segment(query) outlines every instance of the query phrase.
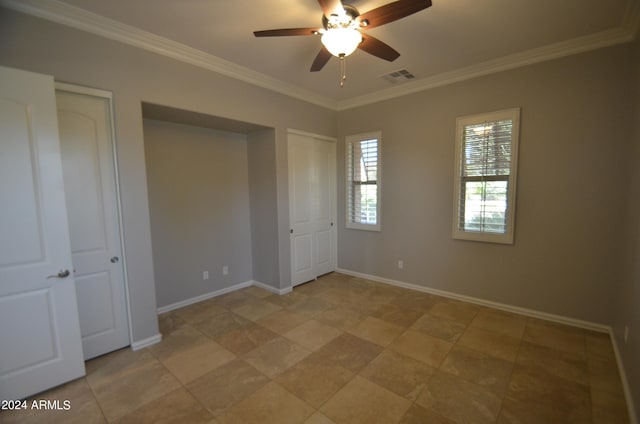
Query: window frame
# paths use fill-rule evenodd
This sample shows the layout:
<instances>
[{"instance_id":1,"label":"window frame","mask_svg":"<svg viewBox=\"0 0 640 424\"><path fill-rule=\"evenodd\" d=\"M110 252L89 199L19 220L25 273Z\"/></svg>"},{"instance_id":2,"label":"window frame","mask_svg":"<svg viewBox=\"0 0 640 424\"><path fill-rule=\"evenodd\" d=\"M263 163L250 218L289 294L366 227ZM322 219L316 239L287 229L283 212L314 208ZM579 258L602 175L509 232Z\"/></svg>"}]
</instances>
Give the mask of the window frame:
<instances>
[{"instance_id":1,"label":"window frame","mask_svg":"<svg viewBox=\"0 0 640 424\"><path fill-rule=\"evenodd\" d=\"M460 117L456 119L456 130L454 164L453 223L452 221L453 239L505 244L514 244L516 196L519 142L520 122L520 108L511 108L503 110L475 115ZM480 177L463 177L463 162L464 140L465 127L509 119L512 121L510 148L511 149L509 165L510 172L508 176L484 175ZM499 233L483 231L473 231L460 228L461 217L464 213L464 206L461 198L463 191L462 184L470 181L507 181L506 229L504 233Z\"/></svg>"},{"instance_id":2,"label":"window frame","mask_svg":"<svg viewBox=\"0 0 640 424\"><path fill-rule=\"evenodd\" d=\"M381 231L381 210L382 174L381 150L382 142L382 136L381 131L373 131L350 135L345 137L345 227L349 229L353 229L371 231ZM351 192L354 182L351 177L352 173L351 152L352 146L357 142L375 139L377 142L377 161L376 178L375 182L376 188L376 223L372 224L356 222L351 219L350 214L352 209L350 199ZM368 185L372 183L364 183Z\"/></svg>"}]
</instances>

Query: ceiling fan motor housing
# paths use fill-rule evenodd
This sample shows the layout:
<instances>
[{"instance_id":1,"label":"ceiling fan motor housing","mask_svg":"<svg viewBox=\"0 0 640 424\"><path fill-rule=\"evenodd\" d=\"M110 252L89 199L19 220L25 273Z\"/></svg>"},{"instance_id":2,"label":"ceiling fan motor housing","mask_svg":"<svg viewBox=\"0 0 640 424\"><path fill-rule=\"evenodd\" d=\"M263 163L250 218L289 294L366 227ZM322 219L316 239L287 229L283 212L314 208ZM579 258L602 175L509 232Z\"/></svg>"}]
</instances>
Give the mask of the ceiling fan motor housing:
<instances>
[{"instance_id":1,"label":"ceiling fan motor housing","mask_svg":"<svg viewBox=\"0 0 640 424\"><path fill-rule=\"evenodd\" d=\"M325 30L340 28L353 28L355 29L360 27L360 24L357 20L357 18L360 14L358 10L353 6L347 4L343 4L343 8L345 13L344 15L340 15L332 14L328 19L324 14L322 17L322 23Z\"/></svg>"}]
</instances>

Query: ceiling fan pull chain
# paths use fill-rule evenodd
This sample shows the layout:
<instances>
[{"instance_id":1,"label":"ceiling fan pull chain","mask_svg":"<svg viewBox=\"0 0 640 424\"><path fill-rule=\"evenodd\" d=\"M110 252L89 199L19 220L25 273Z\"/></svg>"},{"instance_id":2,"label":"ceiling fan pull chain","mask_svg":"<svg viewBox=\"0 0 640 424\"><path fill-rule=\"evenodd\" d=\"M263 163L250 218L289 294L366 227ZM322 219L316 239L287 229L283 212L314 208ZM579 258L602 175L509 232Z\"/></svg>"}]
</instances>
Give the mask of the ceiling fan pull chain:
<instances>
[{"instance_id":1,"label":"ceiling fan pull chain","mask_svg":"<svg viewBox=\"0 0 640 424\"><path fill-rule=\"evenodd\" d=\"M345 55L340 55L341 72L340 87L343 88L344 86L344 82L346 79L346 64Z\"/></svg>"}]
</instances>

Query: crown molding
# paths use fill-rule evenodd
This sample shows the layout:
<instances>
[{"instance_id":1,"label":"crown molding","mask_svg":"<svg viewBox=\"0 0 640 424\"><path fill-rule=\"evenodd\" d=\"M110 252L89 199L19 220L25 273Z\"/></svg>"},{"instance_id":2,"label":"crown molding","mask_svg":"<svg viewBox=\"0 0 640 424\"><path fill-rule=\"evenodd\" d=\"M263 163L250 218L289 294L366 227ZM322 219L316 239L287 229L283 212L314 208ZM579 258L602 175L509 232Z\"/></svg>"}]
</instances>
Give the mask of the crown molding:
<instances>
[{"instance_id":1,"label":"crown molding","mask_svg":"<svg viewBox=\"0 0 640 424\"><path fill-rule=\"evenodd\" d=\"M405 83L401 86L382 90L366 95L344 100L338 103L337 110L341 111L423 91L446 85L546 61L632 41L634 37L634 26L630 25L628 28L622 27L578 38L533 49L451 71L420 79L413 82Z\"/></svg>"},{"instance_id":2,"label":"crown molding","mask_svg":"<svg viewBox=\"0 0 640 424\"><path fill-rule=\"evenodd\" d=\"M368 94L338 101L277 79L185 45L78 8L56 0L0 0L0 5L5 7L139 48L199 67L294 98L333 110L341 111L426 90L495 73L627 42L634 40L640 28L640 0L628 0L625 14L619 27L609 30L545 46L514 54L425 78Z\"/></svg>"},{"instance_id":3,"label":"crown molding","mask_svg":"<svg viewBox=\"0 0 640 424\"><path fill-rule=\"evenodd\" d=\"M336 109L336 101L332 99L287 83L186 45L87 11L56 0L0 0L1 6L110 39L205 69L245 82L314 104L331 109Z\"/></svg>"}]
</instances>

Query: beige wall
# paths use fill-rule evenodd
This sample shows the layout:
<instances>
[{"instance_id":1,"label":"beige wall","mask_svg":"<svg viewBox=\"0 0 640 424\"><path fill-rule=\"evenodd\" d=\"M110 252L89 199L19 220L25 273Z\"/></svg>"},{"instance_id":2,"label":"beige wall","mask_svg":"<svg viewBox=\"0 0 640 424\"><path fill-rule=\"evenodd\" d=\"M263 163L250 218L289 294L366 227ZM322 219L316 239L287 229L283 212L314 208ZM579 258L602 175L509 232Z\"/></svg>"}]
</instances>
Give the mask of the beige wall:
<instances>
[{"instance_id":1,"label":"beige wall","mask_svg":"<svg viewBox=\"0 0 640 424\"><path fill-rule=\"evenodd\" d=\"M144 119L144 139L157 305L162 307L242 283L253 280L247 149L246 135ZM228 267L229 275L222 275L223 265ZM203 280L203 271L209 271L209 280Z\"/></svg>"},{"instance_id":2,"label":"beige wall","mask_svg":"<svg viewBox=\"0 0 640 424\"><path fill-rule=\"evenodd\" d=\"M345 229L343 212L339 229L339 267L346 269L487 300L603 324L611 322L611 286L618 280L621 248L623 241L622 211L625 203L629 124L629 46L625 45L592 52L492 75L346 111L339 114L338 134L341 141L348 134L377 130L382 130L382 231L378 233ZM454 140L456 117L512 108L521 107L520 157L514 246L452 240ZM344 186L339 187L339 211L344 211ZM344 148L339 146L339 164L344 162ZM344 180L344 166L340 166L339 182ZM397 269L398 259L404 260L404 270Z\"/></svg>"},{"instance_id":3,"label":"beige wall","mask_svg":"<svg viewBox=\"0 0 640 424\"><path fill-rule=\"evenodd\" d=\"M619 285L615 287L615 295L613 311L613 324L614 330L636 407L636 413L640 411L640 356L640 41L636 40L633 51L633 75L635 80L629 93L633 96L634 102L632 112L634 128L632 137L633 147L629 156L631 173L629 178L628 203L624 232L627 237L626 249L624 253L625 260L623 277ZM624 328L628 327L628 342L624 341Z\"/></svg>"},{"instance_id":4,"label":"beige wall","mask_svg":"<svg viewBox=\"0 0 640 424\"><path fill-rule=\"evenodd\" d=\"M273 178L276 197L268 200L277 219L277 249L264 252L266 262L278 264L277 285L284 287L289 281L288 196L287 191L286 128L295 128L319 134L335 135L335 112L297 100L161 56L76 30L6 9L0 7L0 65L53 75L58 80L112 91L114 98L116 138L123 213L123 220L133 340L142 341L157 334L156 304L144 148L143 123L141 105L142 101L256 124L275 129Z\"/></svg>"}]
</instances>

